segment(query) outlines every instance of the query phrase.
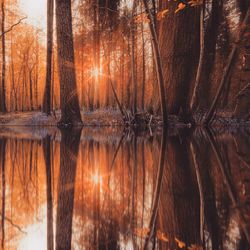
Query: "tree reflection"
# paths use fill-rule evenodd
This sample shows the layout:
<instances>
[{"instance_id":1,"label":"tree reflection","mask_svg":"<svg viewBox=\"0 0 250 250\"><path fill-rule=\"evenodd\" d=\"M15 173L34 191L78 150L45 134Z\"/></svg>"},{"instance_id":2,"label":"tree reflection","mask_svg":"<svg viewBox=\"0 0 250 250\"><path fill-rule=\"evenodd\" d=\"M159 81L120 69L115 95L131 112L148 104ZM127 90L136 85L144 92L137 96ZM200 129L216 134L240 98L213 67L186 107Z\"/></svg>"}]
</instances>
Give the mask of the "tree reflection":
<instances>
[{"instance_id":1,"label":"tree reflection","mask_svg":"<svg viewBox=\"0 0 250 250\"><path fill-rule=\"evenodd\" d=\"M54 233L53 232L53 206L52 187L52 173L51 154L51 138L48 134L43 140L43 148L45 161L46 171L46 183L47 203L47 248L48 250L52 250L54 249L53 245L53 237Z\"/></svg>"},{"instance_id":2,"label":"tree reflection","mask_svg":"<svg viewBox=\"0 0 250 250\"><path fill-rule=\"evenodd\" d=\"M80 141L81 130L61 130L61 136L44 135L42 140L38 139L31 140L14 138L0 139L1 189L1 248L28 250L39 242L40 249L66 249L184 249L247 249L249 237L249 196L248 141L243 134L216 136L209 131L197 130L193 133L183 130L176 134L160 134L140 135L130 132L109 136L96 131L91 135L85 130Z\"/></svg>"},{"instance_id":3,"label":"tree reflection","mask_svg":"<svg viewBox=\"0 0 250 250\"><path fill-rule=\"evenodd\" d=\"M60 156L60 168L58 186L58 202L57 206L56 229L56 249L71 249L72 225L74 202L75 183L77 160L81 133L81 129L63 130L62 128L61 133Z\"/></svg>"},{"instance_id":4,"label":"tree reflection","mask_svg":"<svg viewBox=\"0 0 250 250\"><path fill-rule=\"evenodd\" d=\"M5 247L5 209L6 191L6 172L5 167L6 149L6 139L4 138L0 138L0 160L1 168L2 176L1 174L2 190L2 197L1 216L1 246L3 250Z\"/></svg>"}]
</instances>

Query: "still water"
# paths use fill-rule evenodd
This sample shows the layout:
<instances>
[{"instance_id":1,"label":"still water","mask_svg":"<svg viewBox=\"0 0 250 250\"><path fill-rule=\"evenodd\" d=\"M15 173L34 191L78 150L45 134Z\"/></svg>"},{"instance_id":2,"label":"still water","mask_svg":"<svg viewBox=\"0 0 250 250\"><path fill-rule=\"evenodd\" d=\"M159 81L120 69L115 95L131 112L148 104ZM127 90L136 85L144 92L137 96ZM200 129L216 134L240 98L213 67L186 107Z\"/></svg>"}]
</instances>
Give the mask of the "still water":
<instances>
[{"instance_id":1,"label":"still water","mask_svg":"<svg viewBox=\"0 0 250 250\"><path fill-rule=\"evenodd\" d=\"M140 134L130 131L107 129L85 129L81 130L69 131L32 130L21 133L0 129L0 157L1 215L1 249L39 250L50 249L171 249L186 249L190 250L213 249L249 249L250 231L250 136L244 133L225 133L215 134L211 131L200 130L192 131L176 131L172 133L157 132Z\"/></svg>"}]
</instances>

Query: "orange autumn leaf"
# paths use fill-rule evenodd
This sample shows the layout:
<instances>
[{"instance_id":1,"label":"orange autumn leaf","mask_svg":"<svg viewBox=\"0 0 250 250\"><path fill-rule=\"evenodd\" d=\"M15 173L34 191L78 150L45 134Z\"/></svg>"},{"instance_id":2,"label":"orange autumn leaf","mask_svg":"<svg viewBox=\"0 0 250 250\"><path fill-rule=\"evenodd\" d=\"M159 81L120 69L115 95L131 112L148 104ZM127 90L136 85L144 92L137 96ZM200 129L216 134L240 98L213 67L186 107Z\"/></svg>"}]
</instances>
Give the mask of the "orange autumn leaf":
<instances>
[{"instance_id":1,"label":"orange autumn leaf","mask_svg":"<svg viewBox=\"0 0 250 250\"><path fill-rule=\"evenodd\" d=\"M176 238L175 239L175 240L179 248L183 248L186 247L186 244L180 240Z\"/></svg>"},{"instance_id":2,"label":"orange autumn leaf","mask_svg":"<svg viewBox=\"0 0 250 250\"><path fill-rule=\"evenodd\" d=\"M175 11L175 13L179 12L179 11L184 9L186 6L186 4L180 3L179 2L178 7Z\"/></svg>"},{"instance_id":3,"label":"orange autumn leaf","mask_svg":"<svg viewBox=\"0 0 250 250\"><path fill-rule=\"evenodd\" d=\"M145 13L144 13L137 15L134 19L135 23L149 23L150 21L148 17Z\"/></svg>"},{"instance_id":4,"label":"orange autumn leaf","mask_svg":"<svg viewBox=\"0 0 250 250\"><path fill-rule=\"evenodd\" d=\"M160 231L159 229L157 232L157 237L160 241L167 242L169 241L165 233Z\"/></svg>"},{"instance_id":5,"label":"orange autumn leaf","mask_svg":"<svg viewBox=\"0 0 250 250\"><path fill-rule=\"evenodd\" d=\"M159 21L164 18L169 11L170 10L167 9L163 10L157 13L157 20Z\"/></svg>"},{"instance_id":6,"label":"orange autumn leaf","mask_svg":"<svg viewBox=\"0 0 250 250\"><path fill-rule=\"evenodd\" d=\"M147 237L150 231L150 229L148 228L136 228L134 232L136 236L143 238Z\"/></svg>"}]
</instances>

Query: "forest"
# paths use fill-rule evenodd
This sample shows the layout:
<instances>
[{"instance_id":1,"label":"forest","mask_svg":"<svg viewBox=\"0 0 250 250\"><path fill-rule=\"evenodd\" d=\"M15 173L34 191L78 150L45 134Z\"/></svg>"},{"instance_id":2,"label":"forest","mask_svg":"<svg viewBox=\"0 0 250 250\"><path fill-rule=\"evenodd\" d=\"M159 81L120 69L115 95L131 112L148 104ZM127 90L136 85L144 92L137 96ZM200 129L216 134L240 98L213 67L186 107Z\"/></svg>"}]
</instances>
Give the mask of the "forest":
<instances>
[{"instance_id":1,"label":"forest","mask_svg":"<svg viewBox=\"0 0 250 250\"><path fill-rule=\"evenodd\" d=\"M0 0L0 201L0 250L68 250L73 249L110 250L250 250L250 4L248 0Z\"/></svg>"},{"instance_id":2,"label":"forest","mask_svg":"<svg viewBox=\"0 0 250 250\"><path fill-rule=\"evenodd\" d=\"M172 123L185 126L198 125L214 125L248 124L250 108L250 56L250 13L248 0L200 0L180 1L176 0L140 1L118 0L114 1L104 0L87 1L76 0L40 1L36 2L20 0L1 0L1 85L0 98L1 124L21 124L25 125L42 124L52 124L62 126L86 124L139 126L145 125L167 126Z\"/></svg>"}]
</instances>

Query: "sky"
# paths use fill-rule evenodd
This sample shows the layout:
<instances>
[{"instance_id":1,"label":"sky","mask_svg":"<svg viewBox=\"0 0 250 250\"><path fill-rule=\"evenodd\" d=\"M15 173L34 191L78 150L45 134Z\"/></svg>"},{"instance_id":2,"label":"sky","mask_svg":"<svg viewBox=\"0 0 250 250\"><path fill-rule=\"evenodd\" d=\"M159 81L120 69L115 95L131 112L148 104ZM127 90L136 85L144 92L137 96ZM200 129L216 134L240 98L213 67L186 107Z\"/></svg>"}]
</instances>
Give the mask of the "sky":
<instances>
[{"instance_id":1,"label":"sky","mask_svg":"<svg viewBox=\"0 0 250 250\"><path fill-rule=\"evenodd\" d=\"M46 31L46 21L47 5L47 1L45 0L19 0L19 6L21 10L22 13L27 16L27 18L25 22L30 24L45 31Z\"/></svg>"}]
</instances>

